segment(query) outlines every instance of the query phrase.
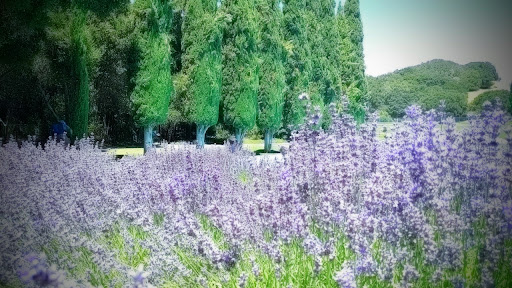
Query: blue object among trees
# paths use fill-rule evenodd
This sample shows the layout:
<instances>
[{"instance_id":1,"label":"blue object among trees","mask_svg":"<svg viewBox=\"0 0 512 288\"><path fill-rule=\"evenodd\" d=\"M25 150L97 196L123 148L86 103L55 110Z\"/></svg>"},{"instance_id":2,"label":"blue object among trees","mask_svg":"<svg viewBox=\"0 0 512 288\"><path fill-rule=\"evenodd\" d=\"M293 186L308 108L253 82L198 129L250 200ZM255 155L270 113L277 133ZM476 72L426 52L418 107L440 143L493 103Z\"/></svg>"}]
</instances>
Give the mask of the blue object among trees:
<instances>
[{"instance_id":1,"label":"blue object among trees","mask_svg":"<svg viewBox=\"0 0 512 288\"><path fill-rule=\"evenodd\" d=\"M65 131L68 135L71 134L71 129L66 123L64 120L60 120L59 122L52 124L52 135L57 137L58 141L59 140L63 139L64 133Z\"/></svg>"}]
</instances>

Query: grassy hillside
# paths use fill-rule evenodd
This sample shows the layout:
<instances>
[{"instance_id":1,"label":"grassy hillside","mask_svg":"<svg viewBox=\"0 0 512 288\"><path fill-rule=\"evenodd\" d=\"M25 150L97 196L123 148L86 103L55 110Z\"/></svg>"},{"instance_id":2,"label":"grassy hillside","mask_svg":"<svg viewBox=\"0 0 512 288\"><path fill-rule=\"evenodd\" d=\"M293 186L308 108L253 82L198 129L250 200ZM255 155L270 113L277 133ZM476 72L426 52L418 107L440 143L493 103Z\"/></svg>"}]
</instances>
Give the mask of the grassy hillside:
<instances>
[{"instance_id":1,"label":"grassy hillside","mask_svg":"<svg viewBox=\"0 0 512 288\"><path fill-rule=\"evenodd\" d=\"M463 65L444 60L433 60L416 66L410 67L377 77L368 76L368 91L367 100L373 109L385 111L393 117L402 117L406 107L412 104L418 104L426 110L438 107L441 100L446 100L447 112L455 116L464 115L467 111L467 92L491 87L494 81L499 79L495 68L490 62L474 62Z\"/></svg>"}]
</instances>

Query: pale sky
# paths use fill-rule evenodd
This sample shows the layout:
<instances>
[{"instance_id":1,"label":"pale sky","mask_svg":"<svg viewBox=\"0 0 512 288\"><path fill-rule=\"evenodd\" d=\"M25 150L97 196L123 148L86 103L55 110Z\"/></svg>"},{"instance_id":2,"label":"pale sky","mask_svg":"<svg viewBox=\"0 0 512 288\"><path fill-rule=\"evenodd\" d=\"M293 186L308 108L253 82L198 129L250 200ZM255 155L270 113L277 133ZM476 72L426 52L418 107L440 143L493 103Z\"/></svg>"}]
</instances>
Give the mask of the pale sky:
<instances>
[{"instance_id":1,"label":"pale sky","mask_svg":"<svg viewBox=\"0 0 512 288\"><path fill-rule=\"evenodd\" d=\"M507 89L512 81L512 0L360 0L360 6L363 24L364 38L364 50L367 75L377 76L434 59L441 59L450 60L460 64L476 61L489 61L495 66L499 75L502 79L500 86Z\"/></svg>"}]
</instances>

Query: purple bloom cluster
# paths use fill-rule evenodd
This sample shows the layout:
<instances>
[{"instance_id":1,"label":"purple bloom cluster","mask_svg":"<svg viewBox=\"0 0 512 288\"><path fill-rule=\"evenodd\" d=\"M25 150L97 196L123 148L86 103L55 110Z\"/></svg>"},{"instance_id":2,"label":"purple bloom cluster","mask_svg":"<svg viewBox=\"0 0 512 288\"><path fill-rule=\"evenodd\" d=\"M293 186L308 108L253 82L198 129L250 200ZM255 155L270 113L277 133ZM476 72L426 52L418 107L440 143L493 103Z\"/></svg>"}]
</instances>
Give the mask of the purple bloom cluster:
<instances>
[{"instance_id":1,"label":"purple bloom cluster","mask_svg":"<svg viewBox=\"0 0 512 288\"><path fill-rule=\"evenodd\" d=\"M352 263L344 263L343 269L335 274L333 279L337 282L340 287L345 288L356 288L356 281L354 272L352 267Z\"/></svg>"},{"instance_id":2,"label":"purple bloom cluster","mask_svg":"<svg viewBox=\"0 0 512 288\"><path fill-rule=\"evenodd\" d=\"M89 287L89 285L81 284L72 280L67 279L66 272L60 270L54 265L49 266L46 261L46 257L45 254L39 255L31 254L26 255L20 265L19 274L24 286L27 287L59 287L63 288L68 287L70 288L75 287Z\"/></svg>"},{"instance_id":3,"label":"purple bloom cluster","mask_svg":"<svg viewBox=\"0 0 512 288\"><path fill-rule=\"evenodd\" d=\"M509 118L499 107L487 106L483 113L470 119L468 128L458 132L453 118L446 118L443 112L429 111L424 113L419 106L410 106L402 123L396 124L390 137L383 141L376 140L376 122L373 114L359 128L349 115L333 116L333 126L328 133L315 129L308 123L297 132L291 145L287 161L296 177L297 185L302 188L301 195L306 201L309 212L308 218L319 224L326 234L333 233L332 224L339 225L350 241L350 247L356 254L355 273L360 274L377 274L383 279L390 279L398 264L404 264L406 268L402 279L407 283L414 282L418 275L415 266L419 266L411 251L419 247L425 255L425 264L454 269L461 267L464 250L483 246L486 253L479 254L478 262L488 268L486 279L491 279L499 260L503 255L504 240L510 237L510 213L511 166L510 143L498 138ZM382 242L379 258L370 253L370 249L377 239ZM410 252L397 253L397 246ZM308 248L312 242L306 239ZM486 224L477 226L482 220Z\"/></svg>"},{"instance_id":4,"label":"purple bloom cluster","mask_svg":"<svg viewBox=\"0 0 512 288\"><path fill-rule=\"evenodd\" d=\"M321 273L325 261L335 260L339 237L346 237L348 249L354 254L333 277L341 287L356 287L356 277L360 275L377 275L380 279L392 281L394 272L403 271L399 278L404 286L412 285L420 276L420 267L428 265L446 269L459 269L463 264L464 251L475 250L482 273L481 286L492 286L492 276L504 254L504 242L512 237L512 132L504 139L499 137L509 117L497 107L485 106L482 115L472 117L467 128L459 131L454 120L441 112L432 111L424 112L417 106L409 107L402 122L397 123L385 140L377 139L376 115L370 115L365 123L360 125L347 113L333 113L331 127L327 132L319 128L320 110L305 104L309 119L296 131L282 161L259 161L248 151L230 152L228 148L197 150L192 147L165 146L163 151L150 153L143 157L116 160L88 138L69 148L51 141L43 148L28 141L20 146L12 141L0 149L0 282L11 283L17 282L19 267L38 264L24 259L27 253L40 251L56 241L63 252L77 257L59 257L57 253L47 255L51 269L36 267L23 277L41 285L63 278L53 270L72 270L83 246L93 254L93 262L104 272L115 271L122 275L121 286L148 287L161 284L171 276L178 282L192 273L181 261L176 249L186 250L225 272L236 266L245 248L258 249L271 257L276 264L276 275L281 276L282 245L301 238L305 252L313 256L315 273ZM135 224L150 235L137 244L126 234L125 250L134 251L136 244L151 252L144 269L135 272L103 241L105 233L116 224L122 231ZM197 215L204 215L224 235L222 246L203 226ZM262 271L257 263L252 260L252 274L257 278ZM444 274L439 270L431 277L433 282L443 281ZM245 273L237 279L239 286L246 286L249 277ZM77 283L87 283L87 277L74 273ZM207 279L199 278L197 282L204 286ZM302 94L303 101L308 102L310 97ZM163 221L154 221L158 215Z\"/></svg>"}]
</instances>

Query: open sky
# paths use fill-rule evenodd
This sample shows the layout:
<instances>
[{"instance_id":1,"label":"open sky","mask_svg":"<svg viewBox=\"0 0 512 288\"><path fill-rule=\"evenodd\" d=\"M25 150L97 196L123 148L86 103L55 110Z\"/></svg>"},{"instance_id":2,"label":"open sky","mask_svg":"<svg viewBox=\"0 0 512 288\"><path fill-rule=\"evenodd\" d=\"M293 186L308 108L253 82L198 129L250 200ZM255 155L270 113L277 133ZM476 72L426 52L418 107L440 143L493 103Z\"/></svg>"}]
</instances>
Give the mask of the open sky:
<instances>
[{"instance_id":1,"label":"open sky","mask_svg":"<svg viewBox=\"0 0 512 288\"><path fill-rule=\"evenodd\" d=\"M364 49L367 75L375 76L391 72L405 67L419 64L434 59L441 59L450 60L460 64L476 61L488 61L494 64L502 80L501 86L508 89L512 79L512 0L360 0L360 6L363 24L364 36Z\"/></svg>"}]
</instances>

